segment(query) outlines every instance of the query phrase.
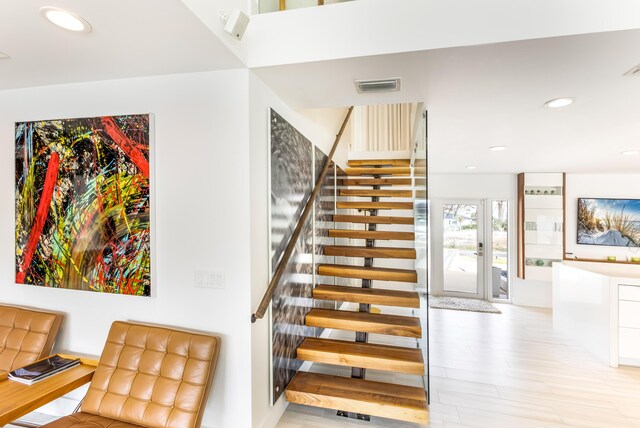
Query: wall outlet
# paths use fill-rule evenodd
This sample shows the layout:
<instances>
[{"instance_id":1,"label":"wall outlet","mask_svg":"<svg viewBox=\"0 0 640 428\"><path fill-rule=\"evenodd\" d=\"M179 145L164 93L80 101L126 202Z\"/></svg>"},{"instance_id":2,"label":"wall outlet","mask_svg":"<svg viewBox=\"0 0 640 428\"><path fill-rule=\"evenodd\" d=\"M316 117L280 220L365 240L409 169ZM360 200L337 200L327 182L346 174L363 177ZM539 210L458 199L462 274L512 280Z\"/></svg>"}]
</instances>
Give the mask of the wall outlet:
<instances>
[{"instance_id":1,"label":"wall outlet","mask_svg":"<svg viewBox=\"0 0 640 428\"><path fill-rule=\"evenodd\" d=\"M220 271L211 270L205 269L196 269L194 279L195 286L200 288L221 289L225 289L225 276L224 272Z\"/></svg>"}]
</instances>

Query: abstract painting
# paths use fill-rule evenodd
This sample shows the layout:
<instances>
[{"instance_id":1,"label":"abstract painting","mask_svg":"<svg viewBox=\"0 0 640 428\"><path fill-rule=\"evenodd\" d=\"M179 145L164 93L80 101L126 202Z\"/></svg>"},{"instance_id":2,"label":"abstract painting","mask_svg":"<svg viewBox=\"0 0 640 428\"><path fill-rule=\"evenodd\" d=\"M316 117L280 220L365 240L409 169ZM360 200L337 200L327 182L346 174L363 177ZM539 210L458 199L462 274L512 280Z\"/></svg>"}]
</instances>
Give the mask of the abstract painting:
<instances>
[{"instance_id":1,"label":"abstract painting","mask_svg":"<svg viewBox=\"0 0 640 428\"><path fill-rule=\"evenodd\" d=\"M146 114L25 122L16 123L15 131L16 223L16 283L119 294L149 296L151 292L150 219L150 115Z\"/></svg>"},{"instance_id":2,"label":"abstract painting","mask_svg":"<svg viewBox=\"0 0 640 428\"><path fill-rule=\"evenodd\" d=\"M577 242L579 244L629 247L640 247L640 200L634 199L611 199L589 198L578 198L578 219Z\"/></svg>"}]
</instances>

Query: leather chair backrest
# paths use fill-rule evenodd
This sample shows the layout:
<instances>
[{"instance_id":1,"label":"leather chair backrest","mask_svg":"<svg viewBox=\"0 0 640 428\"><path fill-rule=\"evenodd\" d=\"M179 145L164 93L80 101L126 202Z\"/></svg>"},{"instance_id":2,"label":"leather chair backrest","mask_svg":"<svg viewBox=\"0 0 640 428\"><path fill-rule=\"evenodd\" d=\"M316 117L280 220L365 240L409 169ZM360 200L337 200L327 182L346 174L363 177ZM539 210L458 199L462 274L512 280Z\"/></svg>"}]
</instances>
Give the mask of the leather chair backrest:
<instances>
[{"instance_id":1,"label":"leather chair backrest","mask_svg":"<svg viewBox=\"0 0 640 428\"><path fill-rule=\"evenodd\" d=\"M220 337L166 328L122 322L113 322L97 368L82 405L82 411L150 428L178 427L183 428L199 427L215 369L220 347Z\"/></svg>"},{"instance_id":2,"label":"leather chair backrest","mask_svg":"<svg viewBox=\"0 0 640 428\"><path fill-rule=\"evenodd\" d=\"M62 318L62 314L52 313L31 309L0 305L0 372L7 372L26 365L50 355Z\"/></svg>"}]
</instances>

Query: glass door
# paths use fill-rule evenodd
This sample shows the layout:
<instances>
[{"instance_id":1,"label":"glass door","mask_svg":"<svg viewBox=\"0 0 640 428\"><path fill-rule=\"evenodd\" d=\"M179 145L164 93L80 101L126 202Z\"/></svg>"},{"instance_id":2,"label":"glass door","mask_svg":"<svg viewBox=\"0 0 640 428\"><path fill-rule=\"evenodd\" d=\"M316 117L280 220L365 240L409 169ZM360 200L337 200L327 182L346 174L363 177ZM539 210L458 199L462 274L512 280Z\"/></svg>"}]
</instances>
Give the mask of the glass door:
<instances>
[{"instance_id":1,"label":"glass door","mask_svg":"<svg viewBox=\"0 0 640 428\"><path fill-rule=\"evenodd\" d=\"M484 254L485 250L483 240L483 216L484 208L483 201L445 201L442 205L442 265L443 269L442 276L442 295L476 298L484 299Z\"/></svg>"}]
</instances>

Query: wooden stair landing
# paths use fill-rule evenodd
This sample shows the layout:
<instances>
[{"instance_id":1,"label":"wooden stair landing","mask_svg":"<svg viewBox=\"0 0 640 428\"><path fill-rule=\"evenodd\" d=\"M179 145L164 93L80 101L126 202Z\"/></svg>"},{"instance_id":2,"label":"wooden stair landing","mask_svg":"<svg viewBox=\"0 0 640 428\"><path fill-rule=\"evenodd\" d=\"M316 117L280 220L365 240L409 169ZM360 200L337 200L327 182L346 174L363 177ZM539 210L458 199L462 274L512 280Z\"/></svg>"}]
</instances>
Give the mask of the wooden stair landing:
<instances>
[{"instance_id":1,"label":"wooden stair landing","mask_svg":"<svg viewBox=\"0 0 640 428\"><path fill-rule=\"evenodd\" d=\"M410 159L353 159L348 161L348 165L351 167L374 166L385 166L410 167Z\"/></svg>"},{"instance_id":2,"label":"wooden stair landing","mask_svg":"<svg viewBox=\"0 0 640 428\"><path fill-rule=\"evenodd\" d=\"M401 291L376 288L366 288L349 286L319 285L313 291L313 298L323 300L332 300L342 302L362 303L367 304L413 308L420 308L420 298L418 292Z\"/></svg>"},{"instance_id":3,"label":"wooden stair landing","mask_svg":"<svg viewBox=\"0 0 640 428\"><path fill-rule=\"evenodd\" d=\"M337 184L341 184L344 186L412 186L412 178L350 178L348 179L343 179Z\"/></svg>"},{"instance_id":4,"label":"wooden stair landing","mask_svg":"<svg viewBox=\"0 0 640 428\"><path fill-rule=\"evenodd\" d=\"M313 308L306 316L306 325L313 327L331 328L350 331L363 332L417 338L421 337L422 331L419 318L413 317L348 311Z\"/></svg>"},{"instance_id":5,"label":"wooden stair landing","mask_svg":"<svg viewBox=\"0 0 640 428\"><path fill-rule=\"evenodd\" d=\"M286 390L286 397L289 402L312 406L372 415L423 424L428 423L428 412L425 391L421 388L399 385L306 372L298 372Z\"/></svg>"},{"instance_id":6,"label":"wooden stair landing","mask_svg":"<svg viewBox=\"0 0 640 428\"><path fill-rule=\"evenodd\" d=\"M413 210L413 202L337 202L335 206L339 209L390 209L409 210Z\"/></svg>"},{"instance_id":7,"label":"wooden stair landing","mask_svg":"<svg viewBox=\"0 0 640 428\"><path fill-rule=\"evenodd\" d=\"M335 222L361 223L366 224L405 224L414 225L414 217L404 217L382 216L349 215L341 215L335 214L332 219Z\"/></svg>"},{"instance_id":8,"label":"wooden stair landing","mask_svg":"<svg viewBox=\"0 0 640 428\"><path fill-rule=\"evenodd\" d=\"M390 240L407 240L412 241L416 238L414 232L378 231L356 230L331 229L328 231L329 237L341 238L360 239Z\"/></svg>"},{"instance_id":9,"label":"wooden stair landing","mask_svg":"<svg viewBox=\"0 0 640 428\"><path fill-rule=\"evenodd\" d=\"M369 279L374 280L391 281L417 283L417 272L413 270L374 267L368 267L348 265L326 264L322 264L317 267L319 275L332 276L347 278Z\"/></svg>"},{"instance_id":10,"label":"wooden stair landing","mask_svg":"<svg viewBox=\"0 0 640 428\"><path fill-rule=\"evenodd\" d=\"M313 338L307 337L297 349L297 359L308 361L345 366L349 366L419 375L424 375L424 363L422 351L418 349L407 348L367 343L361 343L338 340Z\"/></svg>"},{"instance_id":11,"label":"wooden stair landing","mask_svg":"<svg viewBox=\"0 0 640 428\"><path fill-rule=\"evenodd\" d=\"M331 256L356 257L384 258L403 259L416 259L416 250L412 248L379 247L346 246L324 246L324 255Z\"/></svg>"},{"instance_id":12,"label":"wooden stair landing","mask_svg":"<svg viewBox=\"0 0 640 428\"><path fill-rule=\"evenodd\" d=\"M388 167L378 168L356 167L348 167L346 171L347 176L360 176L364 175L379 176L387 176L391 175L396 176L407 176L411 174L411 167Z\"/></svg>"}]
</instances>

